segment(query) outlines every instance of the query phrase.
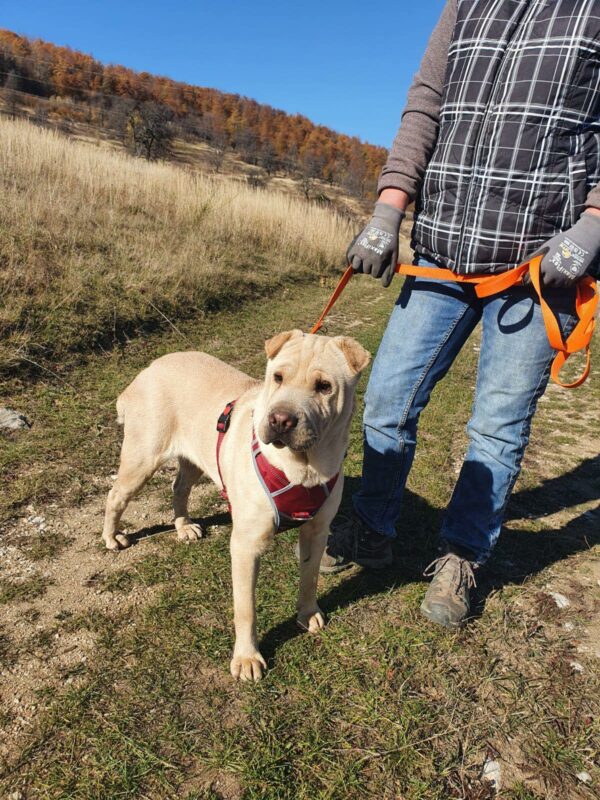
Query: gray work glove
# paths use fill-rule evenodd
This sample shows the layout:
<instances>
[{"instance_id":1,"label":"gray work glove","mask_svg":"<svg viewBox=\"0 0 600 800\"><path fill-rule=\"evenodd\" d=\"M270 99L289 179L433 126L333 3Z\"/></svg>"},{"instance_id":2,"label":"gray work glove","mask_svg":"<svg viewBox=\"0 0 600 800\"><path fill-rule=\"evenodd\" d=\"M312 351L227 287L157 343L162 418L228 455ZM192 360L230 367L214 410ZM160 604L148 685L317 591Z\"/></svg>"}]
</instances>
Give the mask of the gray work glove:
<instances>
[{"instance_id":1,"label":"gray work glove","mask_svg":"<svg viewBox=\"0 0 600 800\"><path fill-rule=\"evenodd\" d=\"M557 288L567 288L572 287L586 274L594 274L600 254L600 215L592 213L583 213L577 223L569 229L553 236L535 255L544 254L540 269L543 286Z\"/></svg>"},{"instance_id":2,"label":"gray work glove","mask_svg":"<svg viewBox=\"0 0 600 800\"><path fill-rule=\"evenodd\" d=\"M377 202L373 215L365 227L352 242L347 252L347 258L354 271L369 274L376 278L380 278L384 287L389 287L395 273L398 259L398 241L400 226L405 214L402 210L383 202Z\"/></svg>"}]
</instances>

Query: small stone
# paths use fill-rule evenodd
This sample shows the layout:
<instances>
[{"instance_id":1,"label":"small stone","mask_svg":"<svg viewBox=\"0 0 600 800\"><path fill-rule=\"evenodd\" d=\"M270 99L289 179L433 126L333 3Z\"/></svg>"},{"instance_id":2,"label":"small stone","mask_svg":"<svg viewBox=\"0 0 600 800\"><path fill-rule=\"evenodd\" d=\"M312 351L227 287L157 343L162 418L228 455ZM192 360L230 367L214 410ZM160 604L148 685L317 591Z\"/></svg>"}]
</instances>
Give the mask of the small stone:
<instances>
[{"instance_id":1,"label":"small stone","mask_svg":"<svg viewBox=\"0 0 600 800\"><path fill-rule=\"evenodd\" d=\"M43 516L36 516L31 519L31 523L36 525L40 525L44 523L45 519Z\"/></svg>"},{"instance_id":2,"label":"small stone","mask_svg":"<svg viewBox=\"0 0 600 800\"><path fill-rule=\"evenodd\" d=\"M24 796L22 792L18 790L14 792L13 792L9 795L8 796L8 800L24 800Z\"/></svg>"},{"instance_id":3,"label":"small stone","mask_svg":"<svg viewBox=\"0 0 600 800\"><path fill-rule=\"evenodd\" d=\"M28 429L32 427L32 423L21 413L12 409L5 407L0 407L0 429L12 431L22 429Z\"/></svg>"},{"instance_id":4,"label":"small stone","mask_svg":"<svg viewBox=\"0 0 600 800\"><path fill-rule=\"evenodd\" d=\"M590 774L586 771L582 771L582 772L577 773L576 777L580 782L585 783L590 783L592 779Z\"/></svg>"},{"instance_id":5,"label":"small stone","mask_svg":"<svg viewBox=\"0 0 600 800\"><path fill-rule=\"evenodd\" d=\"M584 671L583 665L579 662L575 661L571 661L570 664L571 668L574 672L581 673Z\"/></svg>"},{"instance_id":6,"label":"small stone","mask_svg":"<svg viewBox=\"0 0 600 800\"><path fill-rule=\"evenodd\" d=\"M488 757L484 763L482 770L481 779L487 781L492 784L492 785L497 792L501 787L501 771L499 762Z\"/></svg>"},{"instance_id":7,"label":"small stone","mask_svg":"<svg viewBox=\"0 0 600 800\"><path fill-rule=\"evenodd\" d=\"M548 592L549 596L553 599L559 609L564 609L570 607L570 602L566 596L558 592Z\"/></svg>"},{"instance_id":8,"label":"small stone","mask_svg":"<svg viewBox=\"0 0 600 800\"><path fill-rule=\"evenodd\" d=\"M574 624L571 622L566 622L563 624L563 628L564 630L569 632L574 630Z\"/></svg>"}]
</instances>

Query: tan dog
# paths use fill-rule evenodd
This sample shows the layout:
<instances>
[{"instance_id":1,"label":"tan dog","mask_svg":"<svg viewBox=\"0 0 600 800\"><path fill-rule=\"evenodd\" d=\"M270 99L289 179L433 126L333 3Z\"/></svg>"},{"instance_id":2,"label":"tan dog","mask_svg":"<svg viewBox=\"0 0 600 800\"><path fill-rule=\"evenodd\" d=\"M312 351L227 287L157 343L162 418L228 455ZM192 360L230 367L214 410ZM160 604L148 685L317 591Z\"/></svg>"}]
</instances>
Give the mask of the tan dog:
<instances>
[{"instance_id":1,"label":"tan dog","mask_svg":"<svg viewBox=\"0 0 600 800\"><path fill-rule=\"evenodd\" d=\"M230 670L235 678L259 680L266 665L257 645L254 596L260 557L272 540L276 529L273 509L254 468L251 446L254 425L262 453L268 462L283 471L290 483L310 487L318 486L340 473L333 489L316 515L300 527L300 583L297 611L298 624L313 633L326 624L316 598L318 570L331 522L337 511L343 491L342 463L347 446L357 380L370 359L369 353L351 338L305 335L297 330L278 334L265 343L268 365L263 383L206 354L195 352L174 353L156 360L136 377L116 401L119 420L125 426L118 477L108 495L103 535L107 548L115 550L129 545L127 537L116 529L129 501L164 462L177 457L180 470L173 485L175 524L178 538L186 542L200 538L203 530L189 519L187 507L190 491L203 472L222 488L216 457L217 420L228 401L237 400L220 452L220 468L232 507L231 557L236 641Z\"/></svg>"}]
</instances>

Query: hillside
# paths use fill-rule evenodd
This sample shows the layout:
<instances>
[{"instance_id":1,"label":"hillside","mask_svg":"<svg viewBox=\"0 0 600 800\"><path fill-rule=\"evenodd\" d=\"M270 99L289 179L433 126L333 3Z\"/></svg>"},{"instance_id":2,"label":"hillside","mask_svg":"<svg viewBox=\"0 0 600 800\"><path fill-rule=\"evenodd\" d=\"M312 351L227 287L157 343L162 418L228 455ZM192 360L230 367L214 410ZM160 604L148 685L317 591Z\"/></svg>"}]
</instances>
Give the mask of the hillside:
<instances>
[{"instance_id":1,"label":"hillside","mask_svg":"<svg viewBox=\"0 0 600 800\"><path fill-rule=\"evenodd\" d=\"M0 119L0 372L58 360L60 370L70 355L94 347L111 347L136 331L187 318L194 318L282 288L293 280L316 280L340 267L354 225L329 208L294 197L188 171L168 163L149 163L124 154L71 141L56 132L38 129L26 121Z\"/></svg>"},{"instance_id":2,"label":"hillside","mask_svg":"<svg viewBox=\"0 0 600 800\"><path fill-rule=\"evenodd\" d=\"M120 139L135 153L150 158L173 156L172 142L176 138L191 144L205 144L209 149L207 164L218 172L227 158L234 157L252 167L254 180L265 180L278 173L294 177L305 194L309 194L312 182L317 180L357 197L372 195L377 177L386 157L386 150L315 124L302 115L291 115L248 98L131 70L121 66L105 65L86 54L0 29L0 93L5 113L12 117L24 115L41 125L58 126L67 130L80 126Z\"/></svg>"}]
</instances>

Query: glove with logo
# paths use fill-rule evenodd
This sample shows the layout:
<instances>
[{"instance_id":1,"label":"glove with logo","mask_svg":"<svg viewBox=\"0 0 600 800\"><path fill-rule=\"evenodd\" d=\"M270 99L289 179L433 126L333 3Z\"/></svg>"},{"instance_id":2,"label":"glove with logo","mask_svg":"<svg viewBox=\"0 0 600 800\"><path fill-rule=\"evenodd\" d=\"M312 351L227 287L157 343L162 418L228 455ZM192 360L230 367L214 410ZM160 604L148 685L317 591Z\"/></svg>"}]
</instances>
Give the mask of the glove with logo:
<instances>
[{"instance_id":1,"label":"glove with logo","mask_svg":"<svg viewBox=\"0 0 600 800\"><path fill-rule=\"evenodd\" d=\"M400 226L405 214L402 210L383 202L378 202L375 206L374 214L365 227L352 242L347 252L347 258L354 271L369 274L376 278L380 278L384 287L388 287L393 279L398 259L398 241Z\"/></svg>"},{"instance_id":2,"label":"glove with logo","mask_svg":"<svg viewBox=\"0 0 600 800\"><path fill-rule=\"evenodd\" d=\"M577 223L569 229L558 234L551 239L538 251L538 255L545 254L541 263L541 272L542 282L544 286L555 288L566 288L575 286L576 282L586 274L593 274L600 255L600 215L593 213L583 213Z\"/></svg>"}]
</instances>

